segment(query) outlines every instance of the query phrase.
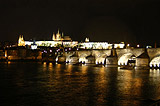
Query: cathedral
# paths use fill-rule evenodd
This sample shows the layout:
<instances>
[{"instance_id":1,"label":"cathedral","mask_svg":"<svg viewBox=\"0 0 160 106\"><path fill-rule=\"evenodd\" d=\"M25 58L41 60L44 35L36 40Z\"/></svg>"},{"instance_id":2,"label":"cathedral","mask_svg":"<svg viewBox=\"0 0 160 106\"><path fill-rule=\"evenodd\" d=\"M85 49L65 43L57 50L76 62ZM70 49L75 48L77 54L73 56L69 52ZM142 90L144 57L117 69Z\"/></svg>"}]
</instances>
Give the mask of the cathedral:
<instances>
[{"instance_id":1,"label":"cathedral","mask_svg":"<svg viewBox=\"0 0 160 106\"><path fill-rule=\"evenodd\" d=\"M25 46L25 42L23 36L24 35L20 35L18 41L18 46Z\"/></svg>"},{"instance_id":2,"label":"cathedral","mask_svg":"<svg viewBox=\"0 0 160 106\"><path fill-rule=\"evenodd\" d=\"M59 33L59 29L58 32L56 35L53 33L52 40L55 41L63 40L63 32L61 37L61 34Z\"/></svg>"},{"instance_id":3,"label":"cathedral","mask_svg":"<svg viewBox=\"0 0 160 106\"><path fill-rule=\"evenodd\" d=\"M64 36L62 32L61 34L58 29L58 31L56 35L53 33L52 40L55 41L63 41L63 40L67 41L71 41L71 38L68 36Z\"/></svg>"}]
</instances>

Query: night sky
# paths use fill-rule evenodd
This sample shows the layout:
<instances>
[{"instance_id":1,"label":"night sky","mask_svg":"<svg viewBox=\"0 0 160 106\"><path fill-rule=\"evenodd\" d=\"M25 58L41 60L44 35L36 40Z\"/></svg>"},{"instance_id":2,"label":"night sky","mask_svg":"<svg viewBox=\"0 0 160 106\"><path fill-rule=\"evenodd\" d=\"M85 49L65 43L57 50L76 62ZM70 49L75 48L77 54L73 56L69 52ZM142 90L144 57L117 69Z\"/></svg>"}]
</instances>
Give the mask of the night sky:
<instances>
[{"instance_id":1,"label":"night sky","mask_svg":"<svg viewBox=\"0 0 160 106\"><path fill-rule=\"evenodd\" d=\"M0 41L12 41L17 42L18 38L20 34L24 35L25 40L33 39L38 40L51 40L53 32L57 32L58 29L66 35L69 35L73 40L84 41L85 37L89 37L91 41L106 41L110 43L122 42L134 44L149 45L154 45L155 41L160 46L160 4L159 0L0 0Z\"/></svg>"}]
</instances>

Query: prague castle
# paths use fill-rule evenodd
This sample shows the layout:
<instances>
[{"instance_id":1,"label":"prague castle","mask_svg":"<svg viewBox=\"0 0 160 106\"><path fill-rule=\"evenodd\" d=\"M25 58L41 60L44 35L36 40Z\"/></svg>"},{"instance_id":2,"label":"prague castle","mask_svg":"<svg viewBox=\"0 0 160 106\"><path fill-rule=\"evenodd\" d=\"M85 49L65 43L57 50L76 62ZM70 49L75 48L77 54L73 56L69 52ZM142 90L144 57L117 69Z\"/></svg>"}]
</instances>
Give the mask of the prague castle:
<instances>
[{"instance_id":1,"label":"prague castle","mask_svg":"<svg viewBox=\"0 0 160 106\"><path fill-rule=\"evenodd\" d=\"M109 44L108 42L90 42L88 37L87 39L86 37L85 42L82 42L78 43L78 41L72 41L72 39L68 36L64 36L64 34L59 32L59 29L58 31L55 35L53 32L52 40L44 41L25 41L22 34L22 37L20 34L18 41L18 46L31 46L31 49L36 49L38 45L39 46L54 47L58 47L62 45L65 47L77 47L83 49L111 49L113 44ZM117 48L124 48L125 44L124 43L120 43L118 44L114 44L114 47Z\"/></svg>"},{"instance_id":2,"label":"prague castle","mask_svg":"<svg viewBox=\"0 0 160 106\"><path fill-rule=\"evenodd\" d=\"M64 36L62 32L62 35L59 31L59 29L57 33L58 34L54 34L53 32L52 40L44 41L24 41L24 40L23 36L20 35L18 41L18 46L28 46L26 45L30 46L34 46L35 48L35 44L37 46L43 46L52 47L56 47L62 45L65 47L74 47L78 45L78 41L72 41L72 39L68 36Z\"/></svg>"}]
</instances>

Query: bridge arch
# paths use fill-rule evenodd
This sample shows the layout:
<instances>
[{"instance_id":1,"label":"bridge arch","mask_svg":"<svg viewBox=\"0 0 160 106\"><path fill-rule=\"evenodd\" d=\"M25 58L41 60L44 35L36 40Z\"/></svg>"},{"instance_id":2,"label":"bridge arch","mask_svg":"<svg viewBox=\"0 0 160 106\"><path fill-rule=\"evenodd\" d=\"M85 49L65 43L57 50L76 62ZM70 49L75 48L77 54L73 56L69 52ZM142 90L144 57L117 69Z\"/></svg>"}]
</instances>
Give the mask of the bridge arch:
<instances>
[{"instance_id":1,"label":"bridge arch","mask_svg":"<svg viewBox=\"0 0 160 106\"><path fill-rule=\"evenodd\" d=\"M107 55L103 53L104 54L102 54L97 57L96 58L96 64L104 64L105 62L105 58L106 60Z\"/></svg>"},{"instance_id":2,"label":"bridge arch","mask_svg":"<svg viewBox=\"0 0 160 106\"><path fill-rule=\"evenodd\" d=\"M153 60L151 60L149 65L152 67L153 65L153 67L157 67L158 66L159 68L160 64L160 55L158 55L153 58L151 59Z\"/></svg>"},{"instance_id":3,"label":"bridge arch","mask_svg":"<svg viewBox=\"0 0 160 106\"><path fill-rule=\"evenodd\" d=\"M103 57L98 58L96 60L96 64L104 64L105 60L105 58Z\"/></svg>"},{"instance_id":4,"label":"bridge arch","mask_svg":"<svg viewBox=\"0 0 160 106\"><path fill-rule=\"evenodd\" d=\"M118 58L118 65L127 65L128 64L128 60L135 58L135 55L132 53L126 53L122 55Z\"/></svg>"},{"instance_id":5,"label":"bridge arch","mask_svg":"<svg viewBox=\"0 0 160 106\"><path fill-rule=\"evenodd\" d=\"M79 56L79 62L86 63L87 59L85 58L89 55L85 53L80 55Z\"/></svg>"}]
</instances>

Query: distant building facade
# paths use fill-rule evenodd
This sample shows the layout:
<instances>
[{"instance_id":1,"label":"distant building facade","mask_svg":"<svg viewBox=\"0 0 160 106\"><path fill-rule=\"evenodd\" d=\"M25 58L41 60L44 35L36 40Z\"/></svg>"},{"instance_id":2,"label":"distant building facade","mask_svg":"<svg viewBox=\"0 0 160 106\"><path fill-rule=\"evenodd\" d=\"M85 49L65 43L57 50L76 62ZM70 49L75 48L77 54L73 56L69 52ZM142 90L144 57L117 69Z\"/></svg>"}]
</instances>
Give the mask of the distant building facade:
<instances>
[{"instance_id":1,"label":"distant building facade","mask_svg":"<svg viewBox=\"0 0 160 106\"><path fill-rule=\"evenodd\" d=\"M20 35L18 42L18 46L23 46L27 45L30 46L34 46L35 49L36 47L35 48L36 44L38 46L42 46L53 47L57 47L63 45L65 47L74 47L78 45L78 41L72 41L72 39L68 36L63 36L63 32L62 35L60 32L59 34L59 29L58 32L56 35L54 34L53 33L52 40L46 41L24 41L24 40L23 36Z\"/></svg>"},{"instance_id":2,"label":"distant building facade","mask_svg":"<svg viewBox=\"0 0 160 106\"><path fill-rule=\"evenodd\" d=\"M23 46L18 46L20 47L14 47L6 48L4 54L6 59L11 60L17 60L21 59L32 60L36 60L34 59L41 60L42 58L42 52L39 50L35 50L27 49Z\"/></svg>"},{"instance_id":3,"label":"distant building facade","mask_svg":"<svg viewBox=\"0 0 160 106\"><path fill-rule=\"evenodd\" d=\"M31 46L31 49L37 49L37 46L55 47L59 47L63 45L65 47L77 47L78 45L78 48L83 49L111 49L113 46L113 44L109 44L108 42L90 42L88 37L87 39L86 37L85 42L82 42L78 43L78 41L72 41L72 39L68 36L64 36L62 32L61 34L58 29L58 31L55 35L53 32L52 40L44 41L24 41L24 40L23 36L20 35L18 42L18 46ZM114 44L114 48L124 48L125 44L124 43L120 43L118 44Z\"/></svg>"},{"instance_id":4,"label":"distant building facade","mask_svg":"<svg viewBox=\"0 0 160 106\"><path fill-rule=\"evenodd\" d=\"M79 48L84 49L112 49L113 45L113 44L109 44L108 42L90 42L88 37L87 39L86 37L85 42L83 42L79 43ZM122 42L118 44L114 44L114 47L115 48L124 48L125 46L124 42Z\"/></svg>"}]
</instances>

